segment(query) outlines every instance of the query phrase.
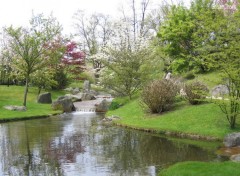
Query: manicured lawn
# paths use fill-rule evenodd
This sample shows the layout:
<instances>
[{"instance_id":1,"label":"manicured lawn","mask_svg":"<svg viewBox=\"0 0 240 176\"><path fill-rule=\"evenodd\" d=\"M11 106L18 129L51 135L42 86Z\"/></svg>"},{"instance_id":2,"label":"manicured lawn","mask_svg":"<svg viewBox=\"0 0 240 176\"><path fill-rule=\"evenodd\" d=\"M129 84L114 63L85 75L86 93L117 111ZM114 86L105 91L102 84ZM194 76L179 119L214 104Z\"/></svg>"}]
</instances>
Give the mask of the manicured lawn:
<instances>
[{"instance_id":1,"label":"manicured lawn","mask_svg":"<svg viewBox=\"0 0 240 176\"><path fill-rule=\"evenodd\" d=\"M213 137L221 139L228 133L236 131L240 131L239 125L235 130L231 130L225 117L220 110L219 107L214 104L208 103L200 105L190 105L185 102L181 102L176 105L175 109L172 110L163 114L150 114L144 113L139 104L137 99L126 104L122 107L118 109L108 112L107 115L116 115L121 117L121 120L116 121L116 123L138 129L146 129L155 130L161 132L167 131L179 133L195 134L197 135Z\"/></svg>"},{"instance_id":2,"label":"manicured lawn","mask_svg":"<svg viewBox=\"0 0 240 176\"><path fill-rule=\"evenodd\" d=\"M240 174L240 163L230 162L207 162L209 163L201 162L181 162L183 163L178 163L159 173L159 176L239 176Z\"/></svg>"},{"instance_id":3,"label":"manicured lawn","mask_svg":"<svg viewBox=\"0 0 240 176\"><path fill-rule=\"evenodd\" d=\"M11 111L4 109L3 107L7 105L16 105L21 106L23 103L24 87L20 86L9 86L11 87L4 86L0 86L0 120L4 120L17 119L27 118L39 116L46 116L50 114L52 114L61 113L58 111L53 111L50 104L40 104L36 103L37 97L37 89L33 87L30 87L29 89L27 101L27 111L23 112ZM59 96L64 94L64 92L62 91L51 91L53 100L57 98Z\"/></svg>"}]
</instances>

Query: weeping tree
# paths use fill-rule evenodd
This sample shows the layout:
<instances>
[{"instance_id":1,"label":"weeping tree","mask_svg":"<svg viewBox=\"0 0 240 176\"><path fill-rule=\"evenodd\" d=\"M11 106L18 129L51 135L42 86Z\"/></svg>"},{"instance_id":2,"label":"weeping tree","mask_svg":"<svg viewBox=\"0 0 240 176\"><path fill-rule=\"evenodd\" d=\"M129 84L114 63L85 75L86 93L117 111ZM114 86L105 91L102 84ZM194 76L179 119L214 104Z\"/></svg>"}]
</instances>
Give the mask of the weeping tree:
<instances>
[{"instance_id":1,"label":"weeping tree","mask_svg":"<svg viewBox=\"0 0 240 176\"><path fill-rule=\"evenodd\" d=\"M9 46L9 50L11 50L14 68L18 75L24 76L25 84L25 88L23 104L26 107L28 88L30 80L30 76L37 71L48 65L49 58L45 57L41 57L47 52L48 48L45 43L48 43L60 34L62 28L53 16L46 18L42 14L33 16L30 22L31 28L25 28L21 27L17 28L9 27L5 29L8 39Z\"/></svg>"}]
</instances>

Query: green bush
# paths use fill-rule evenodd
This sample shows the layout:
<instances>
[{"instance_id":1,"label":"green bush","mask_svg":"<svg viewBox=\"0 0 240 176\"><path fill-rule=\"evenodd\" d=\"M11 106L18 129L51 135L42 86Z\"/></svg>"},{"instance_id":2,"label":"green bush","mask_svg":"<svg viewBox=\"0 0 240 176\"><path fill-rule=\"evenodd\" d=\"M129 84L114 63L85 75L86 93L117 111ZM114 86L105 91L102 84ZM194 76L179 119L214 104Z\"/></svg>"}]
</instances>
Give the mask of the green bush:
<instances>
[{"instance_id":1,"label":"green bush","mask_svg":"<svg viewBox=\"0 0 240 176\"><path fill-rule=\"evenodd\" d=\"M191 72L187 72L183 77L188 80L191 80L195 78L195 77L194 73Z\"/></svg>"},{"instance_id":2,"label":"green bush","mask_svg":"<svg viewBox=\"0 0 240 176\"><path fill-rule=\"evenodd\" d=\"M206 85L199 81L196 81L189 83L185 85L185 89L186 97L190 104L194 105L199 104L204 100L202 99L205 99L209 91Z\"/></svg>"},{"instance_id":3,"label":"green bush","mask_svg":"<svg viewBox=\"0 0 240 176\"><path fill-rule=\"evenodd\" d=\"M117 102L112 101L109 107L109 110L113 110L117 109L122 105Z\"/></svg>"},{"instance_id":4,"label":"green bush","mask_svg":"<svg viewBox=\"0 0 240 176\"><path fill-rule=\"evenodd\" d=\"M142 104L144 108L146 108L152 112L153 113L160 113L169 110L172 106L174 102L175 97L177 93L177 87L174 83L169 80L162 79L164 80L156 80L147 85L143 90L141 96L141 104Z\"/></svg>"}]
</instances>

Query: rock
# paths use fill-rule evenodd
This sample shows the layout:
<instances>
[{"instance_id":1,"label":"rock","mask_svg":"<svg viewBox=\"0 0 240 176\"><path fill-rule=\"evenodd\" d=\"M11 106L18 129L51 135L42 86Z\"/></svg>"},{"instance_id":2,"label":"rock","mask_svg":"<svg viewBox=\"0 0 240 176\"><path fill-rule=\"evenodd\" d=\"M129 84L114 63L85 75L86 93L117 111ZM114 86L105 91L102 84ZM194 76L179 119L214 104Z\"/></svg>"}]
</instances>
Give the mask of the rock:
<instances>
[{"instance_id":1,"label":"rock","mask_svg":"<svg viewBox=\"0 0 240 176\"><path fill-rule=\"evenodd\" d=\"M72 98L70 98L66 96L61 96L63 97L60 97L55 101L52 103L52 108L55 110L62 110L64 112L70 112L75 111L75 108L73 103L71 99Z\"/></svg>"},{"instance_id":2,"label":"rock","mask_svg":"<svg viewBox=\"0 0 240 176\"><path fill-rule=\"evenodd\" d=\"M240 154L240 147L223 147L219 148L216 152L217 154L221 156L225 156L229 157L233 155Z\"/></svg>"},{"instance_id":3,"label":"rock","mask_svg":"<svg viewBox=\"0 0 240 176\"><path fill-rule=\"evenodd\" d=\"M229 134L224 138L224 145L227 147L231 147L240 146L240 132L237 133L237 132Z\"/></svg>"},{"instance_id":4,"label":"rock","mask_svg":"<svg viewBox=\"0 0 240 176\"><path fill-rule=\"evenodd\" d=\"M181 95L179 96L186 97L187 95L183 88L181 88L179 94Z\"/></svg>"},{"instance_id":5,"label":"rock","mask_svg":"<svg viewBox=\"0 0 240 176\"><path fill-rule=\"evenodd\" d=\"M73 95L75 95L79 93L80 93L80 89L79 88L75 88L71 91Z\"/></svg>"},{"instance_id":6,"label":"rock","mask_svg":"<svg viewBox=\"0 0 240 176\"><path fill-rule=\"evenodd\" d=\"M19 106L11 105L7 105L9 106L4 106L5 109L13 111L26 111L27 110L25 106Z\"/></svg>"},{"instance_id":7,"label":"rock","mask_svg":"<svg viewBox=\"0 0 240 176\"><path fill-rule=\"evenodd\" d=\"M99 93L97 91L91 90L88 92L86 92L95 96L97 96Z\"/></svg>"},{"instance_id":8,"label":"rock","mask_svg":"<svg viewBox=\"0 0 240 176\"><path fill-rule=\"evenodd\" d=\"M69 94L64 95L68 97L73 101L71 102L77 102L82 101L82 93L79 93L75 95Z\"/></svg>"},{"instance_id":9,"label":"rock","mask_svg":"<svg viewBox=\"0 0 240 176\"><path fill-rule=\"evenodd\" d=\"M170 80L171 78L171 72L168 72L165 77L166 80Z\"/></svg>"},{"instance_id":10,"label":"rock","mask_svg":"<svg viewBox=\"0 0 240 176\"><path fill-rule=\"evenodd\" d=\"M103 99L105 100L102 100L98 105L97 103L95 112L106 112L108 110L109 104L107 101L108 100Z\"/></svg>"},{"instance_id":11,"label":"rock","mask_svg":"<svg viewBox=\"0 0 240 176\"><path fill-rule=\"evenodd\" d=\"M73 90L73 88L71 87L64 89L65 91L72 92Z\"/></svg>"},{"instance_id":12,"label":"rock","mask_svg":"<svg viewBox=\"0 0 240 176\"><path fill-rule=\"evenodd\" d=\"M214 97L218 97L221 96L222 97L224 95L229 93L228 88L226 85L219 85L215 86L211 91L211 95Z\"/></svg>"},{"instance_id":13,"label":"rock","mask_svg":"<svg viewBox=\"0 0 240 176\"><path fill-rule=\"evenodd\" d=\"M89 92L91 88L91 85L89 80L85 80L83 86L83 92Z\"/></svg>"},{"instance_id":14,"label":"rock","mask_svg":"<svg viewBox=\"0 0 240 176\"><path fill-rule=\"evenodd\" d=\"M38 101L38 103L47 104L51 104L52 102L51 93L47 92L47 93L40 94L38 97L37 103Z\"/></svg>"},{"instance_id":15,"label":"rock","mask_svg":"<svg viewBox=\"0 0 240 176\"><path fill-rule=\"evenodd\" d=\"M240 162L240 154L236 154L238 155L232 155L230 158L230 160L236 162Z\"/></svg>"},{"instance_id":16,"label":"rock","mask_svg":"<svg viewBox=\"0 0 240 176\"><path fill-rule=\"evenodd\" d=\"M82 93L82 98L81 96L82 101L93 100L97 99L96 98L93 94L87 93Z\"/></svg>"}]
</instances>

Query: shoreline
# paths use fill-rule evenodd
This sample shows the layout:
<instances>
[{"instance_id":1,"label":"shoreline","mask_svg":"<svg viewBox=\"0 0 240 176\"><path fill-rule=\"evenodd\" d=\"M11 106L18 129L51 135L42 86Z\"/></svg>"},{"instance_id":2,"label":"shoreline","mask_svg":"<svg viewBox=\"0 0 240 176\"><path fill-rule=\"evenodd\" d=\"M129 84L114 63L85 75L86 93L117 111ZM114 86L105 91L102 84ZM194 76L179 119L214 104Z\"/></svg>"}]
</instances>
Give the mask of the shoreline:
<instances>
[{"instance_id":1,"label":"shoreline","mask_svg":"<svg viewBox=\"0 0 240 176\"><path fill-rule=\"evenodd\" d=\"M115 122L118 120L114 121L113 120L113 124L117 126L127 128L141 131L149 133L165 135L167 137L175 137L183 139L189 139L193 140L208 141L219 142L223 140L220 138L209 136L204 136L197 134L192 134L181 132L169 131L163 130L149 129L137 127L135 127L128 125Z\"/></svg>"},{"instance_id":2,"label":"shoreline","mask_svg":"<svg viewBox=\"0 0 240 176\"><path fill-rule=\"evenodd\" d=\"M31 120L38 119L49 118L49 117L62 114L63 113L53 113L55 114L41 115L37 115L39 116L33 115L35 116L21 117L15 117L7 119L0 119L0 123L14 122L17 121Z\"/></svg>"}]
</instances>

